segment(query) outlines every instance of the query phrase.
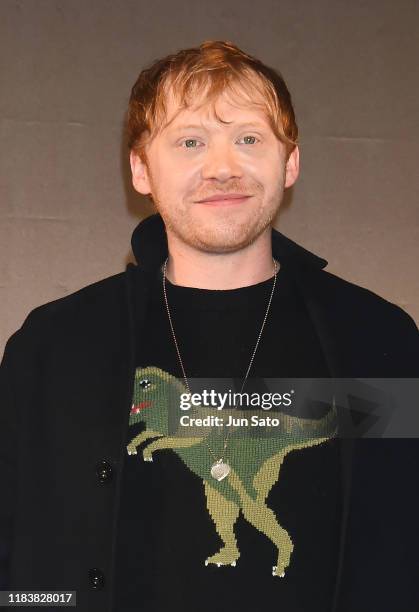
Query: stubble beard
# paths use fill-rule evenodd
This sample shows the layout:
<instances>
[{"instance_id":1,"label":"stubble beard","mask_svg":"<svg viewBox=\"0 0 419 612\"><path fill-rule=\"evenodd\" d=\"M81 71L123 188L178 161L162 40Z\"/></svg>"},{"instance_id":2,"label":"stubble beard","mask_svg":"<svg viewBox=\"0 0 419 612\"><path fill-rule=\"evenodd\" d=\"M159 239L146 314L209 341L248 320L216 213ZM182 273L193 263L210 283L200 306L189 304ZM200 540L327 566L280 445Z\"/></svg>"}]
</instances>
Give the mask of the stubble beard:
<instances>
[{"instance_id":1,"label":"stubble beard","mask_svg":"<svg viewBox=\"0 0 419 612\"><path fill-rule=\"evenodd\" d=\"M264 203L259 200L259 206L255 209L253 205L243 220L236 220L234 210L218 210L210 211L207 217L208 223L204 224L201 216L191 211L191 207L196 206L202 207L206 204L190 204L184 205L162 204L162 200L153 196L154 203L165 224L167 233L171 232L177 239L194 249L211 253L224 253L233 252L245 248L255 241L272 223L279 209L283 190L272 197L268 203ZM247 206L245 202L236 206Z\"/></svg>"}]
</instances>

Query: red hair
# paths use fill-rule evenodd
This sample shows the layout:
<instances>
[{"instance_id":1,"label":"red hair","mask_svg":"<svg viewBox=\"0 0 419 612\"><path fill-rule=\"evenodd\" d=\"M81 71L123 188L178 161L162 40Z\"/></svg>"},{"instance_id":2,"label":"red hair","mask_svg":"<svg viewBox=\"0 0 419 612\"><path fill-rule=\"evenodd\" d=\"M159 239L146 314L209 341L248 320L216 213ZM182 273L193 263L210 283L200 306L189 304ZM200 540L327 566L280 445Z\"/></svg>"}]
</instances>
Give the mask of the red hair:
<instances>
[{"instance_id":1,"label":"red hair","mask_svg":"<svg viewBox=\"0 0 419 612\"><path fill-rule=\"evenodd\" d=\"M127 119L128 146L138 154L142 160L146 161L145 146L166 124L166 100L169 87L180 104L179 112L191 106L198 107L210 104L215 115L220 122L225 123L215 112L215 102L219 95L226 90L242 103L260 106L264 111L272 129L278 139L284 143L288 156L297 144L298 130L290 94L283 78L278 71L267 66L254 57L245 53L231 42L207 40L198 47L182 50L156 61L141 72L131 91ZM200 99L204 101L198 106L195 101Z\"/></svg>"}]
</instances>

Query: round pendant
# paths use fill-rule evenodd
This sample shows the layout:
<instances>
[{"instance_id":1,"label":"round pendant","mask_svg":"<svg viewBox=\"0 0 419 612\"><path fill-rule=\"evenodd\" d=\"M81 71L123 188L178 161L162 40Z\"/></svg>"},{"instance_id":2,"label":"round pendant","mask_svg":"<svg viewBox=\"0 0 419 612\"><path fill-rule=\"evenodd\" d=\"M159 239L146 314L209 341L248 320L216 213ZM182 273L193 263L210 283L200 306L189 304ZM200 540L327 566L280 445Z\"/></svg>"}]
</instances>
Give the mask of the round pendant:
<instances>
[{"instance_id":1,"label":"round pendant","mask_svg":"<svg viewBox=\"0 0 419 612\"><path fill-rule=\"evenodd\" d=\"M224 479L229 473L230 471L230 467L227 463L223 462L222 458L212 465L211 470L211 474L216 480L220 481Z\"/></svg>"}]
</instances>

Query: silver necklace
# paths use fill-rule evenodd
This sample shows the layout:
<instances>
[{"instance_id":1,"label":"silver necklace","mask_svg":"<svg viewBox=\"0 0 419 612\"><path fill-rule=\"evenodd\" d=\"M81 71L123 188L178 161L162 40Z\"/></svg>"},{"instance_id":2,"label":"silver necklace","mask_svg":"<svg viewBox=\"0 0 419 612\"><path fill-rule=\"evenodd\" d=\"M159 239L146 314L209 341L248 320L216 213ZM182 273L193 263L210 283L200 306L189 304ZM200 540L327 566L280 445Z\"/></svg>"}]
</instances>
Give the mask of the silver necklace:
<instances>
[{"instance_id":1,"label":"silver necklace","mask_svg":"<svg viewBox=\"0 0 419 612\"><path fill-rule=\"evenodd\" d=\"M222 456L218 458L214 453L206 441L204 440L211 454L215 460L210 471L212 477L219 481L223 480L230 472L230 466L224 459L230 430L224 440ZM190 393L191 393L180 353L173 325L167 298L166 289L166 269L168 258L164 261L163 272L163 290L167 313L176 349L183 375L186 387ZM273 258L274 268L274 278L273 285L265 314L259 334L240 392L242 392L256 353L261 337L269 311L276 284L277 274L277 262Z\"/></svg>"}]
</instances>

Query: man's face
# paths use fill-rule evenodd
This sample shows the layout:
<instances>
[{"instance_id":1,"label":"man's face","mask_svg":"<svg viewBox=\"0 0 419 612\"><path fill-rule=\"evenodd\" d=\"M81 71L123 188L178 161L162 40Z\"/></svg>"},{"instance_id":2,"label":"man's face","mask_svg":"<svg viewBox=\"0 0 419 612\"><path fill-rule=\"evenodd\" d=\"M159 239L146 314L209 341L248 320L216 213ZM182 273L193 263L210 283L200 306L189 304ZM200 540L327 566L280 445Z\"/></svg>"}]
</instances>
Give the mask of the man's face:
<instances>
[{"instance_id":1,"label":"man's face","mask_svg":"<svg viewBox=\"0 0 419 612\"><path fill-rule=\"evenodd\" d=\"M280 205L285 187L292 186L298 175L298 147L293 150L287 164L285 147L275 136L263 112L256 106L237 106L223 93L216 101L217 114L229 125L220 123L212 114L209 106L184 110L151 141L146 150L147 166L132 151L131 162L134 188L142 194L151 194L157 210L162 216L170 242L172 236L193 248L204 252L222 253L236 251L252 243L271 223ZM170 92L167 101L167 122L175 115L179 108ZM247 196L243 199L203 202L206 198L216 195L221 197L232 193Z\"/></svg>"}]
</instances>

